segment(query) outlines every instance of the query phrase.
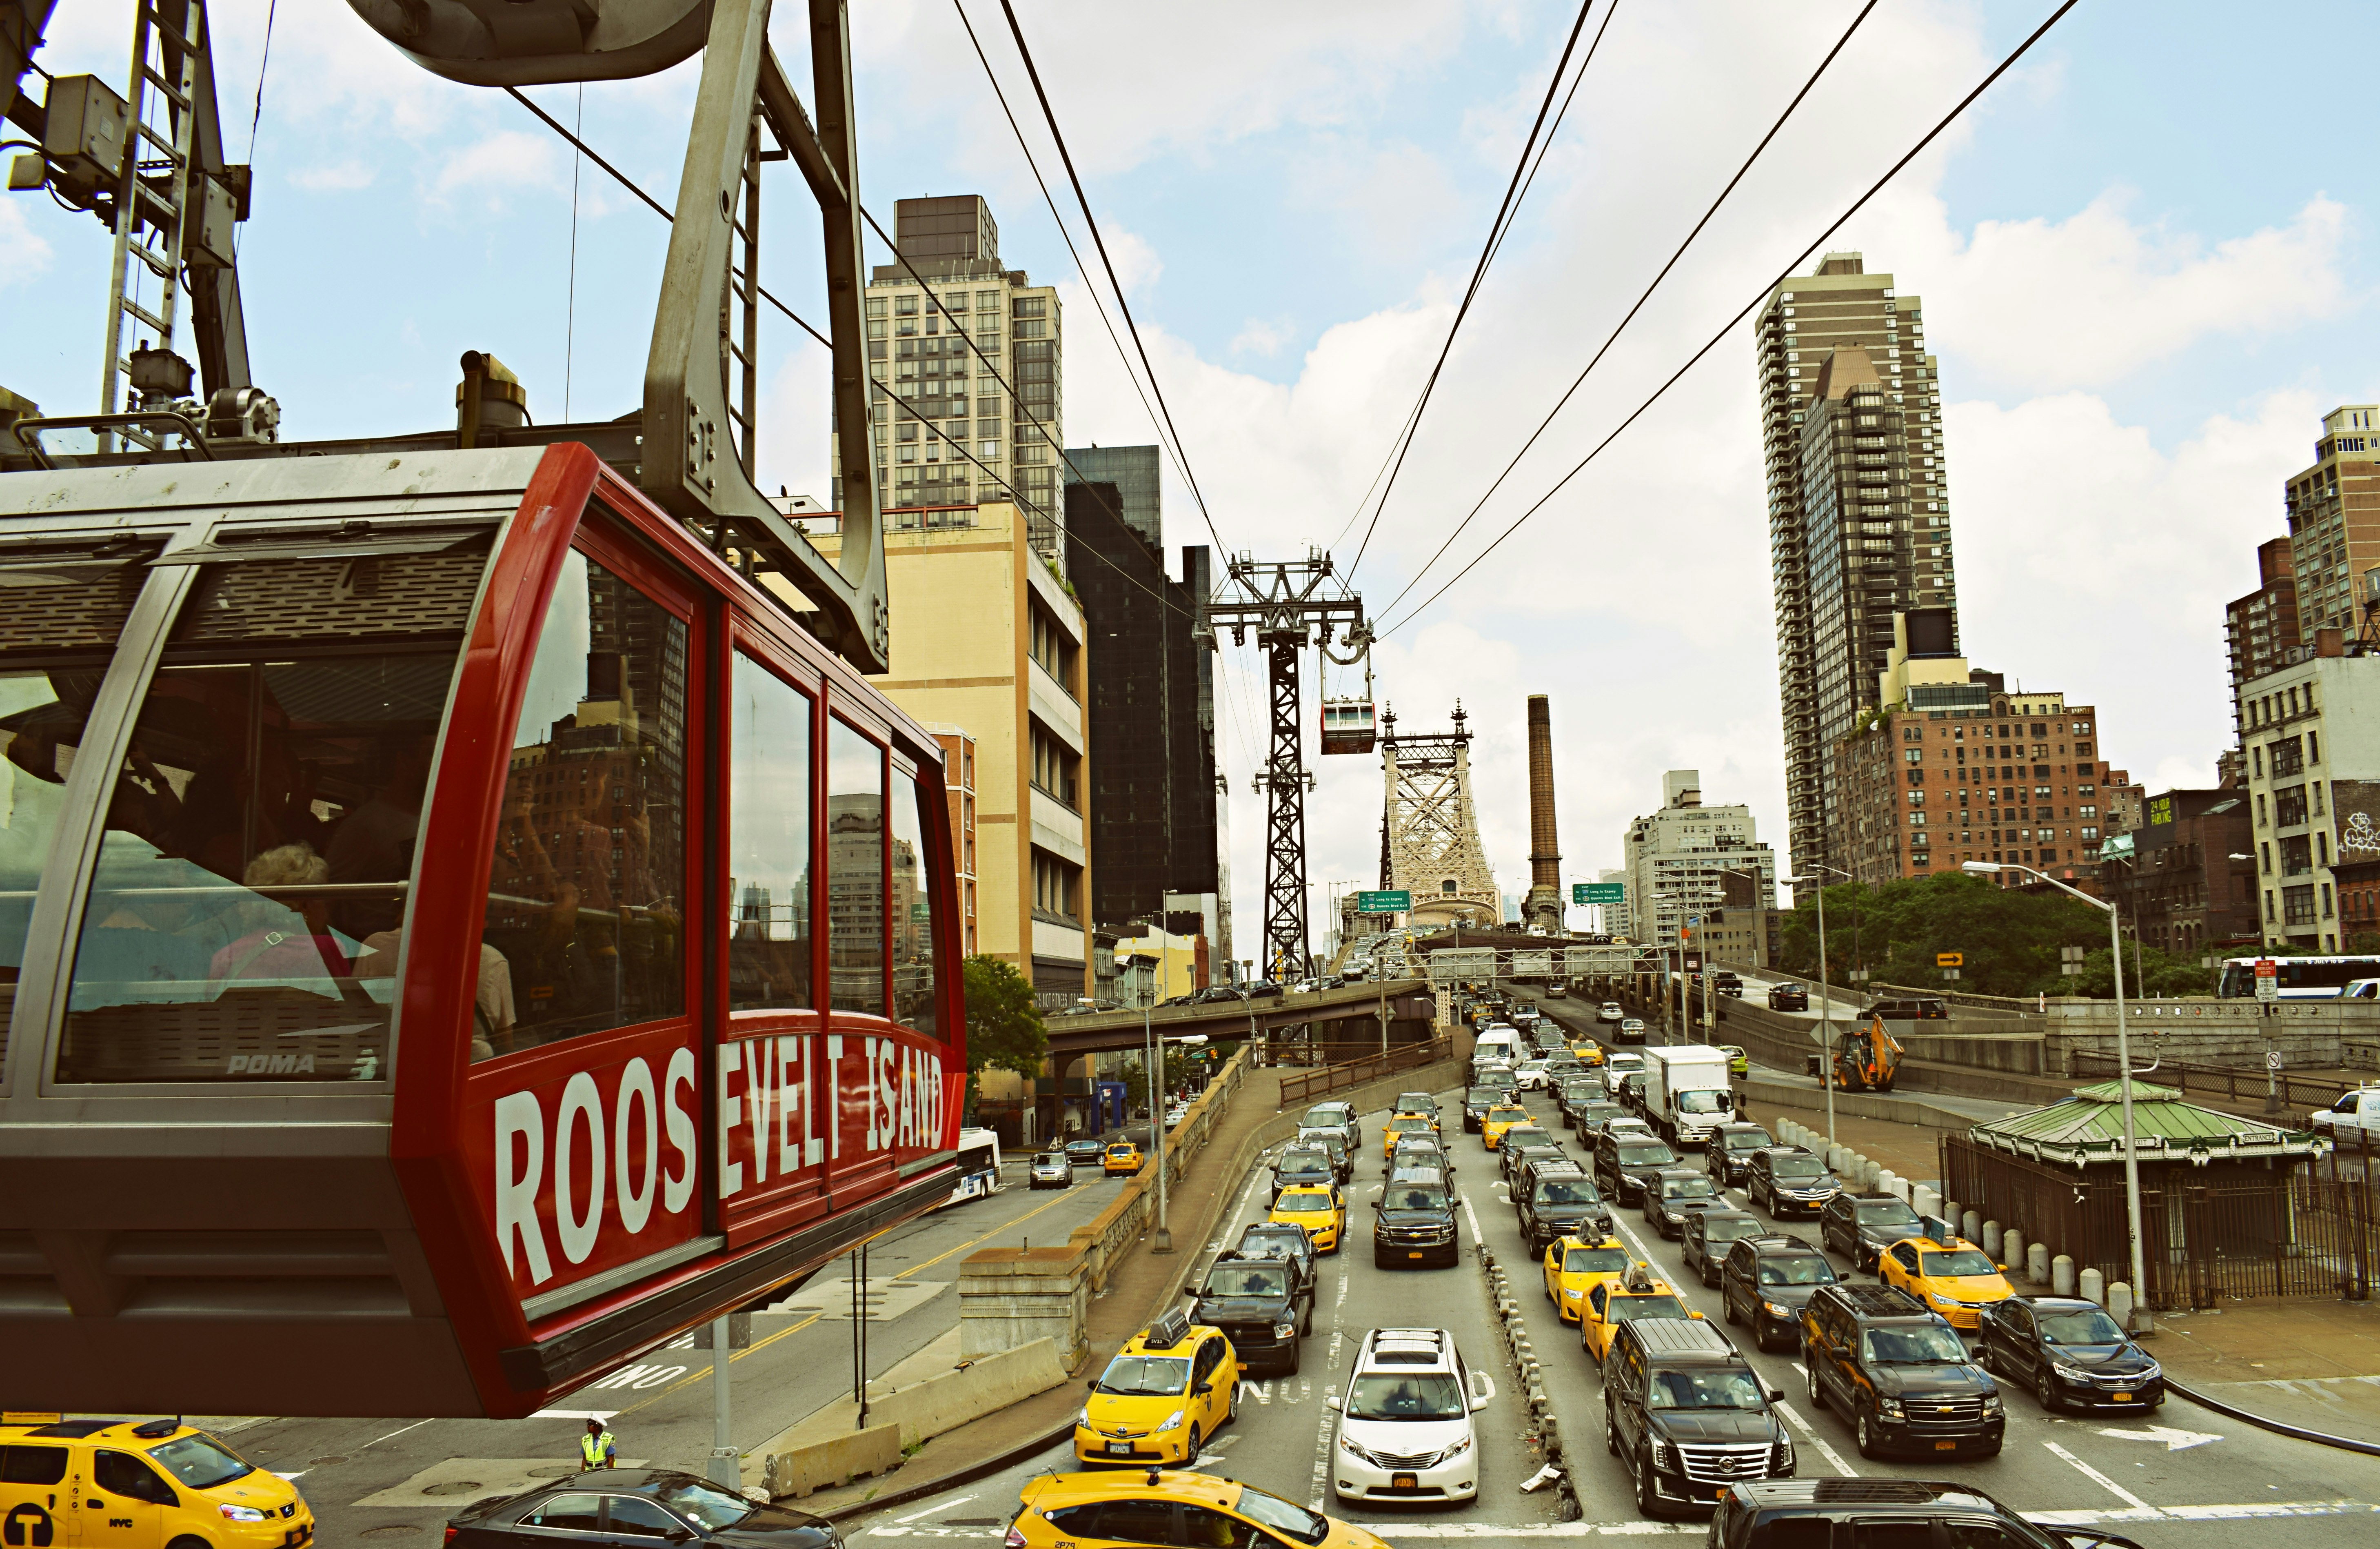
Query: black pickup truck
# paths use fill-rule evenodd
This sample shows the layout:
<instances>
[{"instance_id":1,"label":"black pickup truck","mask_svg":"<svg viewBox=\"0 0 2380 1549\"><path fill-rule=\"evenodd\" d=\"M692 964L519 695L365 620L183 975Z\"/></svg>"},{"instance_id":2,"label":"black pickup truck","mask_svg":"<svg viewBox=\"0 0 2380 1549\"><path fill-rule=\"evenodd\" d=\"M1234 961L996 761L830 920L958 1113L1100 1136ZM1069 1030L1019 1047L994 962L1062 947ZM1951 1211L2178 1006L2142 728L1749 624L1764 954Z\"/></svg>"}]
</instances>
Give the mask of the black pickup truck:
<instances>
[{"instance_id":1,"label":"black pickup truck","mask_svg":"<svg viewBox=\"0 0 2380 1549\"><path fill-rule=\"evenodd\" d=\"M1219 1254L1196 1299L1191 1315L1193 1324L1221 1328L1240 1360L1251 1366L1268 1366L1294 1374L1300 1366L1303 1335L1311 1328L1314 1286L1301 1262L1293 1257L1251 1257L1232 1249Z\"/></svg>"}]
</instances>

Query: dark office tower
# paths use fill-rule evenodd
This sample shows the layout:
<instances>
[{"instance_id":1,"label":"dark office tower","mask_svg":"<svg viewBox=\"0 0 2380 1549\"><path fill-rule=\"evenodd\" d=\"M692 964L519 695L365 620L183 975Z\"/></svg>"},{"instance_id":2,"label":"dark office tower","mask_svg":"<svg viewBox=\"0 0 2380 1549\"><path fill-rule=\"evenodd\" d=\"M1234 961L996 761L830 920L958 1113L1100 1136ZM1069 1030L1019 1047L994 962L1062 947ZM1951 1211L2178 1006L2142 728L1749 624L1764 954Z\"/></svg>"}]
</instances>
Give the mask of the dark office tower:
<instances>
[{"instance_id":1,"label":"dark office tower","mask_svg":"<svg viewBox=\"0 0 2380 1549\"><path fill-rule=\"evenodd\" d=\"M1865 272L1859 253L1833 253L1812 274L1787 281L1773 294L1755 324L1786 760L1790 855L1796 876L1815 877L1815 866L1840 863L1828 853L1836 804L1828 754L1862 708L1873 706L1893 642L1892 613L1936 607L1950 611L1954 649L1956 597L1936 362L1924 349L1920 299L1897 294L1891 274ZM1804 436L1810 418L1824 411L1829 434L1820 442ZM1814 491L1828 504L1823 516L1809 506ZM1838 357L1826 396L1820 380ZM1826 466L1804 466L1814 454Z\"/></svg>"},{"instance_id":2,"label":"dark office tower","mask_svg":"<svg viewBox=\"0 0 2380 1549\"><path fill-rule=\"evenodd\" d=\"M903 199L895 200L895 245L901 256L929 280L959 276L971 278L999 273L997 228L985 200L978 196L943 196Z\"/></svg>"},{"instance_id":3,"label":"dark office tower","mask_svg":"<svg viewBox=\"0 0 2380 1549\"><path fill-rule=\"evenodd\" d=\"M1099 480L1064 487L1068 569L1085 614L1087 637L1088 818L1093 859L1093 920L1117 927L1141 920L1188 932L1203 926L1168 920L1170 914L1196 914L1196 907L1169 908L1168 897L1219 893L1211 655L1192 640L1192 629L1208 596L1208 552L1202 547L1184 550L1184 581L1166 576L1154 488L1150 489L1149 534L1125 520L1127 497L1116 483Z\"/></svg>"},{"instance_id":4,"label":"dark office tower","mask_svg":"<svg viewBox=\"0 0 2380 1549\"><path fill-rule=\"evenodd\" d=\"M1162 544L1160 489L1160 448L1154 446L1091 447L1067 449L1062 476L1067 485L1081 481L1111 483L1117 487L1124 523L1154 544Z\"/></svg>"}]
</instances>

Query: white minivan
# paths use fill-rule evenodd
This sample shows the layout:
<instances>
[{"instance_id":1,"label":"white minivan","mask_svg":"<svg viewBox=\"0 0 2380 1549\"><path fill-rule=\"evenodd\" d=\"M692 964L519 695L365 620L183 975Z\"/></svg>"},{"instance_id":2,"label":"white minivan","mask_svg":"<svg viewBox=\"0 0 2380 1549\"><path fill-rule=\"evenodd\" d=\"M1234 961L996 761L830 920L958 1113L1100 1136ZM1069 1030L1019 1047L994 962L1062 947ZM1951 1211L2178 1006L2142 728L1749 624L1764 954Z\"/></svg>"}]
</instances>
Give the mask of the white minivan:
<instances>
[{"instance_id":1,"label":"white minivan","mask_svg":"<svg viewBox=\"0 0 2380 1549\"><path fill-rule=\"evenodd\" d=\"M1467 1368L1449 1329L1378 1328L1365 1335L1346 1389L1327 1400L1341 1416L1331 1461L1334 1495L1343 1500L1427 1500L1459 1502L1476 1497L1480 1461L1471 1414L1495 1397L1492 1377Z\"/></svg>"},{"instance_id":2,"label":"white minivan","mask_svg":"<svg viewBox=\"0 0 2380 1549\"><path fill-rule=\"evenodd\" d=\"M1516 1030L1499 1024L1491 1027L1479 1035L1475 1043L1473 1057L1475 1067L1478 1061L1492 1059L1516 1065L1523 1057L1519 1046L1519 1035Z\"/></svg>"}]
</instances>

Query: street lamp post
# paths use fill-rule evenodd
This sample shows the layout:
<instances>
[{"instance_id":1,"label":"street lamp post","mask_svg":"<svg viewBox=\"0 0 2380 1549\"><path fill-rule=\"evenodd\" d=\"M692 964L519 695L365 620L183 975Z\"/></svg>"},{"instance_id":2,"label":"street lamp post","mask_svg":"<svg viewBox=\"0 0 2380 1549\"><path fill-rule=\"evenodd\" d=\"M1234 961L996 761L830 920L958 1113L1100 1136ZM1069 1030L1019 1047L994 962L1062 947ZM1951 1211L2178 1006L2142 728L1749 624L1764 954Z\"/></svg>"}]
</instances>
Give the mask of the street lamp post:
<instances>
[{"instance_id":1,"label":"street lamp post","mask_svg":"<svg viewBox=\"0 0 2380 1549\"><path fill-rule=\"evenodd\" d=\"M1836 1144L1835 1083L1833 1038L1831 1021L1831 999L1828 979L1828 957L1824 907L1824 875L1787 879L1788 887L1806 880L1815 883L1819 940L1819 979L1820 983L1822 1049L1820 1075L1825 1094L1828 1140L1830 1150ZM1848 880L1858 880L1851 874L1841 869L1809 862L1803 870L1821 874L1830 872Z\"/></svg>"},{"instance_id":2,"label":"street lamp post","mask_svg":"<svg viewBox=\"0 0 2380 1549\"><path fill-rule=\"evenodd\" d=\"M2146 1281L2134 1115L2131 1089L2133 1073L2129 1059L2128 1025L2121 969L2121 931L2119 907L2113 902L2095 898L2034 867L2022 865L1970 861L1963 864L1964 871L1985 874L2012 871L2029 875L2106 912L2109 921L2124 1154L2130 1267L2133 1279L2135 1332L2146 1332L2152 1327Z\"/></svg>"},{"instance_id":3,"label":"street lamp post","mask_svg":"<svg viewBox=\"0 0 2380 1549\"><path fill-rule=\"evenodd\" d=\"M1172 1251L1167 1210L1168 1181L1166 1174L1164 1114L1166 1104L1162 1059L1164 1044L1171 1042L1192 1047L1208 1043L1207 1035L1189 1035L1169 1039L1154 1033L1151 1016L1153 991L1143 990L1145 1083L1148 1098L1153 1156L1157 1170L1158 1218L1150 1252L1165 1255Z\"/></svg>"}]
</instances>

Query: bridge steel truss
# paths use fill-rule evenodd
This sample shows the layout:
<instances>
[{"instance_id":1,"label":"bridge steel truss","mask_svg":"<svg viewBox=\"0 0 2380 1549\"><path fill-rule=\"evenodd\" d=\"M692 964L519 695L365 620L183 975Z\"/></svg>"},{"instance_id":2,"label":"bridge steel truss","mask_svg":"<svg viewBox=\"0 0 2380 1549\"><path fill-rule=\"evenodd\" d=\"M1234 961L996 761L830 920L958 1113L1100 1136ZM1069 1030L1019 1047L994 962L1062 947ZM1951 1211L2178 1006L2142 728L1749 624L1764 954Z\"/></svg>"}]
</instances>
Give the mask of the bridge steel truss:
<instances>
[{"instance_id":1,"label":"bridge steel truss","mask_svg":"<svg viewBox=\"0 0 2380 1549\"><path fill-rule=\"evenodd\" d=\"M1381 889L1411 890L1415 906L1408 920L1416 924L1493 924L1500 918L1500 899L1479 838L1469 769L1467 717L1459 703L1453 712L1451 732L1399 732L1392 711L1384 716L1380 744L1385 779Z\"/></svg>"}]
</instances>

